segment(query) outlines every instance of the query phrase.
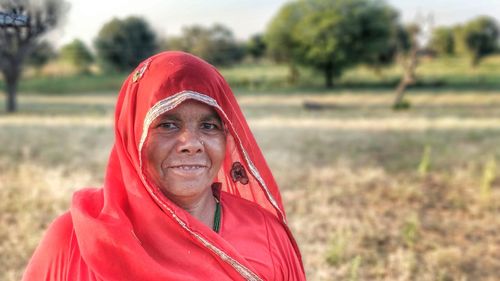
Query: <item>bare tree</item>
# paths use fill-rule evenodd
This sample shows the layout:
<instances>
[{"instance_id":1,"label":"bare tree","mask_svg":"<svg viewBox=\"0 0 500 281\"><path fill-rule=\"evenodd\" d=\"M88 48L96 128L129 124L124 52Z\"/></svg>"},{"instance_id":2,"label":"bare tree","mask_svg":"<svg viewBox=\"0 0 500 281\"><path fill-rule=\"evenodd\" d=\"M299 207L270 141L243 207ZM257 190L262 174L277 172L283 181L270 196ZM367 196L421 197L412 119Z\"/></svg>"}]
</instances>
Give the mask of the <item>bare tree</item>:
<instances>
[{"instance_id":1,"label":"bare tree","mask_svg":"<svg viewBox=\"0 0 500 281\"><path fill-rule=\"evenodd\" d=\"M397 61L400 63L403 69L403 73L400 81L396 89L396 94L393 106L394 109L404 109L410 106L404 99L404 97L407 87L416 83L417 79L416 72L419 62L419 53L422 49L419 42L420 37L427 37L431 30L432 32L434 19L432 14L426 15L428 16L417 15L417 20L402 30L401 35L398 41Z\"/></svg>"},{"instance_id":2,"label":"bare tree","mask_svg":"<svg viewBox=\"0 0 500 281\"><path fill-rule=\"evenodd\" d=\"M23 64L27 56L34 50L40 39L40 37L57 26L68 6L64 0L0 0L0 41L0 71L2 72L6 87L7 101L7 112L14 112L18 109L16 99L17 87L22 71Z\"/></svg>"},{"instance_id":3,"label":"bare tree","mask_svg":"<svg viewBox=\"0 0 500 281\"><path fill-rule=\"evenodd\" d=\"M402 66L403 70L403 74L401 79L396 89L396 94L393 106L394 109L400 109L405 108L410 105L404 102L404 95L407 87L415 83L416 81L416 69L418 65L418 50L419 52L418 36L420 28L416 25L412 25L405 28L408 36L409 49L407 53L399 51L397 56L397 60Z\"/></svg>"}]
</instances>

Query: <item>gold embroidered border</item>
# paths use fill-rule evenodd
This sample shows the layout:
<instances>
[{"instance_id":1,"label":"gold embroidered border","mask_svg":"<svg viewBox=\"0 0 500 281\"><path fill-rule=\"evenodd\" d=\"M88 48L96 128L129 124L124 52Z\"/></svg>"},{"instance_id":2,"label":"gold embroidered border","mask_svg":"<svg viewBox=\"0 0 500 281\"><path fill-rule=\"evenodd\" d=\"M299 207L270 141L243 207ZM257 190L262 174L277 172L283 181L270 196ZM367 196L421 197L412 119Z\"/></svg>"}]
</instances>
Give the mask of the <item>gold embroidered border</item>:
<instances>
[{"instance_id":1,"label":"gold embroidered border","mask_svg":"<svg viewBox=\"0 0 500 281\"><path fill-rule=\"evenodd\" d=\"M268 199L281 216L285 224L287 224L284 216L275 199L270 192L255 166L249 157L241 142L241 140L235 130L233 125L222 108L218 104L215 99L200 93L192 91L183 91L159 101L148 111L144 120L143 129L139 145L140 167L142 172L142 162L141 151L148 133L150 124L160 115L174 108L187 99L193 99L207 104L220 110L231 127L235 133L236 138L251 173L257 180L265 192Z\"/></svg>"},{"instance_id":2,"label":"gold embroidered border","mask_svg":"<svg viewBox=\"0 0 500 281\"><path fill-rule=\"evenodd\" d=\"M200 93L192 91L183 91L159 101L148 111L144 120L143 129L139 145L140 176L143 183L151 195L164 209L168 211L179 224L182 227L201 242L206 247L219 256L224 261L229 264L247 280L256 281L261 280L257 275L247 268L239 263L224 252L212 244L204 238L190 229L160 198L155 190L151 188L146 180L142 171L142 149L148 133L151 123L160 115L174 108L187 99L193 99L207 104L218 109L223 115L235 133L238 143L252 175L256 178L259 183L264 190L268 199L277 211L280 213L284 223L286 224L283 214L259 173L255 166L252 162L243 146L239 137L234 129L232 122L228 119L226 114L218 104L215 99Z\"/></svg>"},{"instance_id":3,"label":"gold embroidered border","mask_svg":"<svg viewBox=\"0 0 500 281\"><path fill-rule=\"evenodd\" d=\"M173 212L171 208L166 205L147 183L145 179L141 169L141 178L143 182L147 187L148 191L157 203L158 202L163 208L163 209L168 211L181 227L187 231L201 242L203 245L216 254L225 262L232 266L235 270L247 280L250 281L263 281L256 274L232 258L223 251L218 248L212 244L207 240L197 233L193 231Z\"/></svg>"}]
</instances>

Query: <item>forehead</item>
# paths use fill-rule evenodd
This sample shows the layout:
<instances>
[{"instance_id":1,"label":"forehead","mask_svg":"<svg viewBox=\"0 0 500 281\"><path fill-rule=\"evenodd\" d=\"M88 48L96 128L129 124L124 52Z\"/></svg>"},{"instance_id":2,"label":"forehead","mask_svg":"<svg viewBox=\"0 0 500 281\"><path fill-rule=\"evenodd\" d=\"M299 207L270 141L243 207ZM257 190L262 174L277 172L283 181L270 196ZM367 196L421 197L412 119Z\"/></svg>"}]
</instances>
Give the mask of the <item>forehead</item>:
<instances>
[{"instance_id":1,"label":"forehead","mask_svg":"<svg viewBox=\"0 0 500 281\"><path fill-rule=\"evenodd\" d=\"M186 118L213 118L220 119L219 115L213 107L202 102L193 99L189 99L184 101L178 105L174 108L160 115L160 118L173 117L185 119Z\"/></svg>"}]
</instances>

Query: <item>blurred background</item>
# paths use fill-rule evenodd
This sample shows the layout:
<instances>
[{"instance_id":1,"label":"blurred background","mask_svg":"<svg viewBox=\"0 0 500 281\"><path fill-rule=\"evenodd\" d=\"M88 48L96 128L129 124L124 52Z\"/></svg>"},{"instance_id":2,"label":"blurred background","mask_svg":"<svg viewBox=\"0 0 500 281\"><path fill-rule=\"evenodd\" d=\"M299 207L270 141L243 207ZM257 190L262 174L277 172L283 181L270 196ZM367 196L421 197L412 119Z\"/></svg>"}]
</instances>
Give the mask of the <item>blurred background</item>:
<instances>
[{"instance_id":1,"label":"blurred background","mask_svg":"<svg viewBox=\"0 0 500 281\"><path fill-rule=\"evenodd\" d=\"M301 247L308 280L500 280L500 183L498 162L500 158L500 65L499 28L500 2L493 0L467 1L344 0L154 1L0 0L0 160L0 280L19 280L30 257L49 223L68 208L72 192L85 186L101 186L113 137L112 124L115 98L124 79L144 58L163 50L182 50L198 55L216 66L231 85L281 189L291 228Z\"/></svg>"}]
</instances>

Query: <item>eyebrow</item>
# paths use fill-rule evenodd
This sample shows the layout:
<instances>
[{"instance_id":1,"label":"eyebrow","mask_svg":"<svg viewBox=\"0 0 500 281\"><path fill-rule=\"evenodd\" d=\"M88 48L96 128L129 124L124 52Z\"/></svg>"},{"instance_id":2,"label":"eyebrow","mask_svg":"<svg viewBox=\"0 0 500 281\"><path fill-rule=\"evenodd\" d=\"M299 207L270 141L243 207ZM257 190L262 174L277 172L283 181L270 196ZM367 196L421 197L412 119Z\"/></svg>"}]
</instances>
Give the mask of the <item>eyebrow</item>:
<instances>
[{"instance_id":1,"label":"eyebrow","mask_svg":"<svg viewBox=\"0 0 500 281\"><path fill-rule=\"evenodd\" d=\"M201 116L200 121L210 121L215 120L222 123L222 119L220 117L217 113L209 113ZM161 115L156 119L159 120L168 120L181 121L181 119L179 115L174 113L175 114L169 113L168 112Z\"/></svg>"},{"instance_id":2,"label":"eyebrow","mask_svg":"<svg viewBox=\"0 0 500 281\"><path fill-rule=\"evenodd\" d=\"M222 122L222 120L218 114L214 113L211 113L206 115L201 118L201 121L208 121L215 120L221 122Z\"/></svg>"},{"instance_id":3,"label":"eyebrow","mask_svg":"<svg viewBox=\"0 0 500 281\"><path fill-rule=\"evenodd\" d=\"M157 120L163 120L167 119L169 120L180 121L181 119L177 114L173 114L165 113L163 114L159 116L158 116Z\"/></svg>"}]
</instances>

